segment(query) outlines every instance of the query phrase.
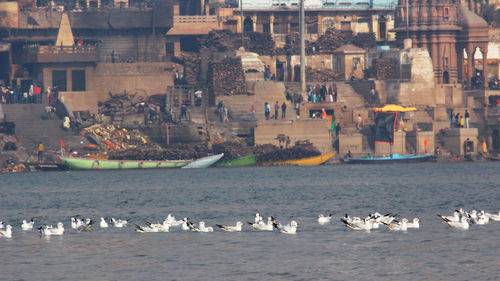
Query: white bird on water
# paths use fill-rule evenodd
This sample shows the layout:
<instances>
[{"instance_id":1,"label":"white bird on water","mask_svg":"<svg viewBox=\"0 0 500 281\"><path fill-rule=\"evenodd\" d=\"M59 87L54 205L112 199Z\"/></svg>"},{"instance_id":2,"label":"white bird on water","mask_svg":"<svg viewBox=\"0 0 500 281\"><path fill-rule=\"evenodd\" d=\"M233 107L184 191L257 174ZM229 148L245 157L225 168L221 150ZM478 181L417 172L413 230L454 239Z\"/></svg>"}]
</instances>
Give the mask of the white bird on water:
<instances>
[{"instance_id":1,"label":"white bird on water","mask_svg":"<svg viewBox=\"0 0 500 281\"><path fill-rule=\"evenodd\" d=\"M346 216L340 219L345 225L354 230L362 230L369 231L374 228L374 221L376 221L372 218L368 217L363 220L362 220L358 217L350 218L346 213ZM377 227L378 229L378 225L377 223Z\"/></svg>"},{"instance_id":2,"label":"white bird on water","mask_svg":"<svg viewBox=\"0 0 500 281\"><path fill-rule=\"evenodd\" d=\"M171 226L178 226L182 225L184 221L182 220L176 220L175 216L173 216L170 214L169 213L166 219L167 221L170 225Z\"/></svg>"},{"instance_id":3,"label":"white bird on water","mask_svg":"<svg viewBox=\"0 0 500 281\"><path fill-rule=\"evenodd\" d=\"M289 224L285 225L278 224L274 223L273 224L274 227L279 230L280 233L289 234L296 234L297 226L298 228L298 223L294 220L292 220Z\"/></svg>"},{"instance_id":4,"label":"white bird on water","mask_svg":"<svg viewBox=\"0 0 500 281\"><path fill-rule=\"evenodd\" d=\"M21 229L24 230L32 230L34 225L34 221L33 218L28 222L25 220L22 221Z\"/></svg>"},{"instance_id":5,"label":"white bird on water","mask_svg":"<svg viewBox=\"0 0 500 281\"><path fill-rule=\"evenodd\" d=\"M450 227L455 228L464 229L468 229L469 227L468 218L464 216L464 217L461 218L459 222L451 221L444 219L444 220Z\"/></svg>"},{"instance_id":6,"label":"white bird on water","mask_svg":"<svg viewBox=\"0 0 500 281\"><path fill-rule=\"evenodd\" d=\"M109 225L103 217L101 217L100 220L100 226L101 228L105 228L109 227Z\"/></svg>"},{"instance_id":7,"label":"white bird on water","mask_svg":"<svg viewBox=\"0 0 500 281\"><path fill-rule=\"evenodd\" d=\"M332 214L327 215L329 216L324 216L323 214L319 214L317 220L320 225L322 225L328 223L330 223L332 216Z\"/></svg>"},{"instance_id":8,"label":"white bird on water","mask_svg":"<svg viewBox=\"0 0 500 281\"><path fill-rule=\"evenodd\" d=\"M404 218L399 222L387 223L383 222L383 224L387 226L390 230L397 231L407 231L408 226L407 228L408 219Z\"/></svg>"},{"instance_id":9,"label":"white bird on water","mask_svg":"<svg viewBox=\"0 0 500 281\"><path fill-rule=\"evenodd\" d=\"M111 222L113 223L114 227L121 228L126 226L130 220L131 219L124 220L120 219L116 220L115 218L111 218Z\"/></svg>"},{"instance_id":10,"label":"white bird on water","mask_svg":"<svg viewBox=\"0 0 500 281\"><path fill-rule=\"evenodd\" d=\"M194 226L192 222L190 222L188 218L183 218L183 222L181 226L181 228L183 231L187 231L193 228L194 228Z\"/></svg>"},{"instance_id":11,"label":"white bird on water","mask_svg":"<svg viewBox=\"0 0 500 281\"><path fill-rule=\"evenodd\" d=\"M41 234L42 235L46 236L57 235L63 235L65 231L63 222L62 224L60 221L57 225L57 226L55 229L52 225L48 226L41 226L38 228Z\"/></svg>"},{"instance_id":12,"label":"white bird on water","mask_svg":"<svg viewBox=\"0 0 500 281\"><path fill-rule=\"evenodd\" d=\"M273 231L273 227L274 219L273 217L268 217L267 223L265 223L262 221L261 221L258 223L254 223L248 222L249 225L256 230L263 231Z\"/></svg>"},{"instance_id":13,"label":"white bird on water","mask_svg":"<svg viewBox=\"0 0 500 281\"><path fill-rule=\"evenodd\" d=\"M230 232L240 232L242 230L242 226L244 225L241 221L237 221L239 222L236 222L236 226L227 226L216 224L216 226L225 231Z\"/></svg>"},{"instance_id":14,"label":"white bird on water","mask_svg":"<svg viewBox=\"0 0 500 281\"><path fill-rule=\"evenodd\" d=\"M490 220L495 221L500 221L500 212L497 213L499 214L496 214L486 213L486 216L488 216Z\"/></svg>"},{"instance_id":15,"label":"white bird on water","mask_svg":"<svg viewBox=\"0 0 500 281\"><path fill-rule=\"evenodd\" d=\"M196 229L196 227L191 228L192 231L197 232L205 232L203 233L209 232L213 232L213 228L211 227L207 227L205 222L200 220L199 225Z\"/></svg>"},{"instance_id":16,"label":"white bird on water","mask_svg":"<svg viewBox=\"0 0 500 281\"><path fill-rule=\"evenodd\" d=\"M3 222L1 220L0 222L0 229L3 229L5 227Z\"/></svg>"},{"instance_id":17,"label":"white bird on water","mask_svg":"<svg viewBox=\"0 0 500 281\"><path fill-rule=\"evenodd\" d=\"M255 214L254 223L258 223L263 222L263 220L262 215L261 217L259 213L257 213Z\"/></svg>"},{"instance_id":18,"label":"white bird on water","mask_svg":"<svg viewBox=\"0 0 500 281\"><path fill-rule=\"evenodd\" d=\"M412 222L408 222L407 224L407 228L419 228L419 224L420 220L419 218L414 218Z\"/></svg>"},{"instance_id":19,"label":"white bird on water","mask_svg":"<svg viewBox=\"0 0 500 281\"><path fill-rule=\"evenodd\" d=\"M12 231L13 227L11 225L7 225L5 230L1 230L0 233L0 237L11 238L12 238Z\"/></svg>"},{"instance_id":20,"label":"white bird on water","mask_svg":"<svg viewBox=\"0 0 500 281\"><path fill-rule=\"evenodd\" d=\"M453 215L454 216L448 216L437 214L439 217L445 221L455 222L459 222L460 220L460 215L459 211L455 211Z\"/></svg>"}]
</instances>

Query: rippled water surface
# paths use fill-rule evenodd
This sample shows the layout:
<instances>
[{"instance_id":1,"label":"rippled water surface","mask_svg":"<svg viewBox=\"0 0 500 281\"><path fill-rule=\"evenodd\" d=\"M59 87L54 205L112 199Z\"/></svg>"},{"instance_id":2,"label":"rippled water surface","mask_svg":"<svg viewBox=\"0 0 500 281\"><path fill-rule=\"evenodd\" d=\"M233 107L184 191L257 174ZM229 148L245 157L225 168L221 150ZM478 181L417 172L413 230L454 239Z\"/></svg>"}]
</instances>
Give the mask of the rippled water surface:
<instances>
[{"instance_id":1,"label":"rippled water surface","mask_svg":"<svg viewBox=\"0 0 500 281\"><path fill-rule=\"evenodd\" d=\"M473 226L467 231L450 229L439 220L435 213L451 214L455 208L478 209L494 212L500 211L500 166L496 163L465 164L432 164L356 166L326 166L309 168L289 167L183 170L154 170L0 174L0 220L15 226L13 239L0 239L0 280L7 280L496 280L500 275L500 221L483 226ZM160 220L170 212L178 218L188 217L196 223L203 219L208 225L233 224L238 220L252 221L256 210L266 217L272 215L284 223L294 219L301 224L296 235L252 231L246 225L242 233L227 233L216 230L212 233L189 233L173 227L169 233L142 234L133 231L133 224ZM346 229L337 218L329 224L321 226L316 223L318 213L332 213L338 218L346 214L364 216L373 211L398 213L402 217L421 217L421 228L404 233L388 231L385 227L368 233ZM59 221L70 227L69 218L77 215L97 219L102 216L132 219L132 225L127 228L94 229L86 234L69 229L63 237L42 238L35 232L21 232L20 221L32 217L40 224L55 224Z\"/></svg>"}]
</instances>

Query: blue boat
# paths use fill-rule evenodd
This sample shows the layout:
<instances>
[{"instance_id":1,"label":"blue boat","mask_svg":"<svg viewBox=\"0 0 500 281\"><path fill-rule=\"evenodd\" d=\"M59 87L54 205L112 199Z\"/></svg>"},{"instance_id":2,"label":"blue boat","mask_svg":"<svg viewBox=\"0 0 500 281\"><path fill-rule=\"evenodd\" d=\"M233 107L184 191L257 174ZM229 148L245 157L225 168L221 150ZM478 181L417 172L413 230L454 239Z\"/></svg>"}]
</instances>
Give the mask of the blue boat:
<instances>
[{"instance_id":1,"label":"blue boat","mask_svg":"<svg viewBox=\"0 0 500 281\"><path fill-rule=\"evenodd\" d=\"M435 162L437 158L433 154L415 155L414 154L402 155L395 153L387 157L375 157L355 158L351 158L347 157L343 159L343 162L347 164L370 164L391 163L405 163L428 162Z\"/></svg>"}]
</instances>

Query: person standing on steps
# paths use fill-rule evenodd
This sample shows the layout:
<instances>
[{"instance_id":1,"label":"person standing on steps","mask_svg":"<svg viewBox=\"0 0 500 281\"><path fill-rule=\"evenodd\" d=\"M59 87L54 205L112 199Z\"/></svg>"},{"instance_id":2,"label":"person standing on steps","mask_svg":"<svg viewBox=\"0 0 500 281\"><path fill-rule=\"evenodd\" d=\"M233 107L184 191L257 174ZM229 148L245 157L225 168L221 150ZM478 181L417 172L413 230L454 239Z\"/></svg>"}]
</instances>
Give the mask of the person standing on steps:
<instances>
[{"instance_id":1,"label":"person standing on steps","mask_svg":"<svg viewBox=\"0 0 500 281\"><path fill-rule=\"evenodd\" d=\"M44 146L42 142L39 142L37 146L38 156L38 161L39 163L43 162L43 160Z\"/></svg>"},{"instance_id":2,"label":"person standing on steps","mask_svg":"<svg viewBox=\"0 0 500 281\"><path fill-rule=\"evenodd\" d=\"M468 128L469 128L469 121L470 115L468 111L469 110L465 110L465 115L464 113L465 117L465 127Z\"/></svg>"},{"instance_id":3,"label":"person standing on steps","mask_svg":"<svg viewBox=\"0 0 500 281\"><path fill-rule=\"evenodd\" d=\"M285 119L286 115L286 110L287 106L285 102L283 102L283 104L281 106L282 114L281 118L284 119Z\"/></svg>"},{"instance_id":4,"label":"person standing on steps","mask_svg":"<svg viewBox=\"0 0 500 281\"><path fill-rule=\"evenodd\" d=\"M270 114L270 106L268 102L265 102L264 110L265 114L265 119L268 120L269 120Z\"/></svg>"},{"instance_id":5,"label":"person standing on steps","mask_svg":"<svg viewBox=\"0 0 500 281\"><path fill-rule=\"evenodd\" d=\"M280 106L278 101L277 100L274 106L275 112L274 118L275 116L275 120L279 119L278 118Z\"/></svg>"}]
</instances>

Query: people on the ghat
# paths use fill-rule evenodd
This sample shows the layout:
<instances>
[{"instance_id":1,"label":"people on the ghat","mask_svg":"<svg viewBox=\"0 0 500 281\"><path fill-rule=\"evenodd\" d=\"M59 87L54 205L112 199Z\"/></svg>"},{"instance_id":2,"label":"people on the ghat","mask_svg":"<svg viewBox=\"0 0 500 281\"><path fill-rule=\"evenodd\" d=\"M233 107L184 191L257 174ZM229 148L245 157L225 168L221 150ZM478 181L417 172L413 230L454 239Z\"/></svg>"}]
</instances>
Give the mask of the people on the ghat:
<instances>
[{"instance_id":1,"label":"people on the ghat","mask_svg":"<svg viewBox=\"0 0 500 281\"><path fill-rule=\"evenodd\" d=\"M38 156L38 161L39 163L43 162L43 160L44 146L42 142L39 142L37 146Z\"/></svg>"},{"instance_id":2,"label":"people on the ghat","mask_svg":"<svg viewBox=\"0 0 500 281\"><path fill-rule=\"evenodd\" d=\"M449 118L450 128L454 128L453 127L454 114L453 109L450 113Z\"/></svg>"},{"instance_id":3,"label":"people on the ghat","mask_svg":"<svg viewBox=\"0 0 500 281\"><path fill-rule=\"evenodd\" d=\"M256 109L254 104L252 104L251 107L251 120L253 121L257 120L256 115Z\"/></svg>"},{"instance_id":4,"label":"people on the ghat","mask_svg":"<svg viewBox=\"0 0 500 281\"><path fill-rule=\"evenodd\" d=\"M280 106L278 101L277 100L274 106L275 113L274 118L276 120L278 119Z\"/></svg>"},{"instance_id":5,"label":"people on the ghat","mask_svg":"<svg viewBox=\"0 0 500 281\"><path fill-rule=\"evenodd\" d=\"M283 102L281 106L282 113L281 118L284 119L285 119L286 115L286 110L287 106L285 102Z\"/></svg>"},{"instance_id":6,"label":"people on the ghat","mask_svg":"<svg viewBox=\"0 0 500 281\"><path fill-rule=\"evenodd\" d=\"M465 119L461 114L460 116L459 123L460 126L458 127L463 128L465 127Z\"/></svg>"},{"instance_id":7,"label":"people on the ghat","mask_svg":"<svg viewBox=\"0 0 500 281\"><path fill-rule=\"evenodd\" d=\"M184 102L181 107L181 113L179 117L179 121L180 120L183 118L188 119L187 114L187 106Z\"/></svg>"},{"instance_id":8,"label":"people on the ghat","mask_svg":"<svg viewBox=\"0 0 500 281\"><path fill-rule=\"evenodd\" d=\"M361 129L362 125L362 119L361 114L358 114L356 121L356 127L358 130Z\"/></svg>"},{"instance_id":9,"label":"people on the ghat","mask_svg":"<svg viewBox=\"0 0 500 281\"><path fill-rule=\"evenodd\" d=\"M267 102L266 101L264 107L265 119L268 120L269 120L270 114L271 109L269 103Z\"/></svg>"},{"instance_id":10,"label":"people on the ghat","mask_svg":"<svg viewBox=\"0 0 500 281\"><path fill-rule=\"evenodd\" d=\"M291 148L291 140L289 136L287 136L286 139L286 148L289 149Z\"/></svg>"},{"instance_id":11,"label":"people on the ghat","mask_svg":"<svg viewBox=\"0 0 500 281\"><path fill-rule=\"evenodd\" d=\"M468 111L469 110L465 110L465 115L464 113L465 117L465 128L469 128L469 121L470 115Z\"/></svg>"}]
</instances>

